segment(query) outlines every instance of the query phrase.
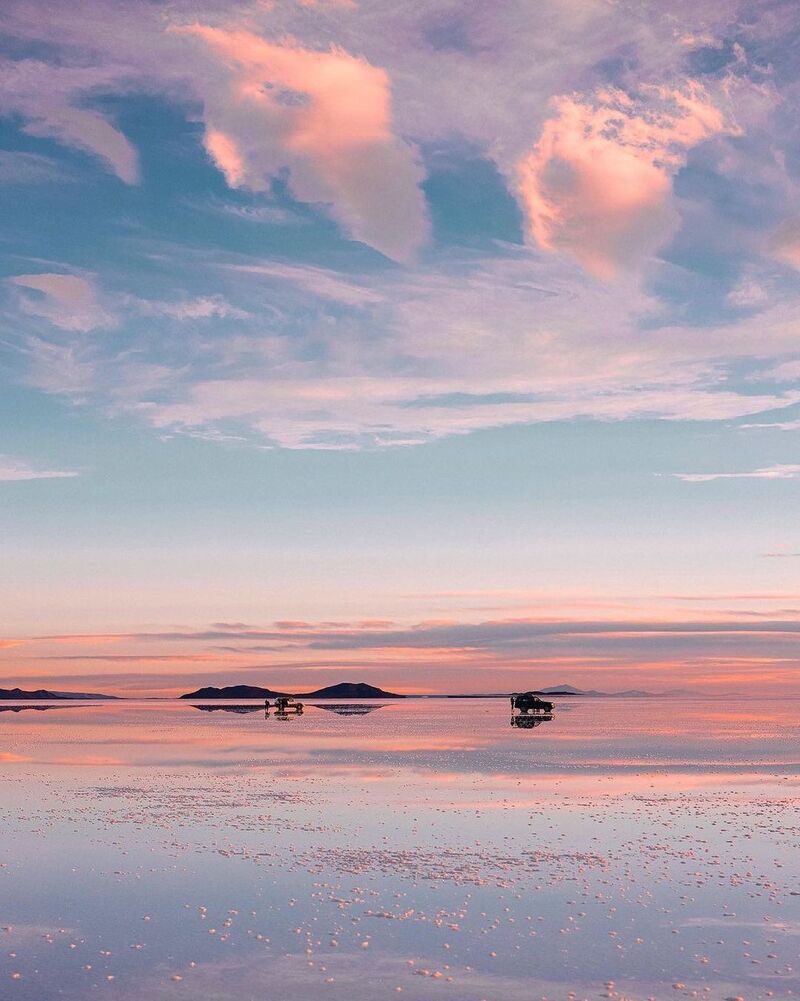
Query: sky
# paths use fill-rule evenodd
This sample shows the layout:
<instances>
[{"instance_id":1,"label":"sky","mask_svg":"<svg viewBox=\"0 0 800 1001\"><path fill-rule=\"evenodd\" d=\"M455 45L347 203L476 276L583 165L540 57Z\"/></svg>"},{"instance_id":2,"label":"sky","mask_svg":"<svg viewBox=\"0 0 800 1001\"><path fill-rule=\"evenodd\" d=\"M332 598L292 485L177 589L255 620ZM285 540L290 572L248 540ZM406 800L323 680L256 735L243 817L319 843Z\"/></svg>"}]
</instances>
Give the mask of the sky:
<instances>
[{"instance_id":1,"label":"sky","mask_svg":"<svg viewBox=\"0 0 800 1001\"><path fill-rule=\"evenodd\" d=\"M793 1L503 0L490 4L437 0L135 0L5 0L0 42L0 685L154 696L237 682L302 691L349 679L408 693L509 691L569 683L585 689L800 694L800 62L800 12Z\"/></svg>"}]
</instances>

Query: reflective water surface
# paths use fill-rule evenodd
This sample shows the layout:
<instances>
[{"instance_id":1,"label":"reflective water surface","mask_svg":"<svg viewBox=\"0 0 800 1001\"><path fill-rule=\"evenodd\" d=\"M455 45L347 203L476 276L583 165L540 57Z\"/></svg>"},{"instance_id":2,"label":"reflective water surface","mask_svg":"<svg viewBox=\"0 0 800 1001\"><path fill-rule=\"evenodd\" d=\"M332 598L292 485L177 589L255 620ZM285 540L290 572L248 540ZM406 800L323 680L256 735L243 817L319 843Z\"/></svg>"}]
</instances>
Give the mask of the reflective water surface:
<instances>
[{"instance_id":1,"label":"reflective water surface","mask_svg":"<svg viewBox=\"0 0 800 1001\"><path fill-rule=\"evenodd\" d=\"M308 999L364 1001L397 993L411 999L448 998L469 1001L534 998L792 997L800 987L800 701L560 699L547 717L518 726L505 700L408 700L392 703L306 705L302 715L265 716L263 706L252 704L121 703L0 706L0 822L0 997L31 999Z\"/></svg>"}]
</instances>

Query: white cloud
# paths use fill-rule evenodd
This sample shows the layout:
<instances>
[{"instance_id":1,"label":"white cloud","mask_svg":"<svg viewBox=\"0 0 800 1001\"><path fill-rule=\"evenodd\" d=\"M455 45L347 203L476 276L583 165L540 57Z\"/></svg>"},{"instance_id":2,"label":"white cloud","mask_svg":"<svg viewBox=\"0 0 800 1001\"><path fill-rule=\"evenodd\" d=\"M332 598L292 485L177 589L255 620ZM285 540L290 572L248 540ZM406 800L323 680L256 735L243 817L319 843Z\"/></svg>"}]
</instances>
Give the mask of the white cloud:
<instances>
[{"instance_id":1,"label":"white cloud","mask_svg":"<svg viewBox=\"0 0 800 1001\"><path fill-rule=\"evenodd\" d=\"M523 252L502 261L469 259L453 272L430 270L353 279L318 269L214 266L215 280L228 273L253 320L235 337L196 336L190 343L173 345L177 378L149 384L129 359L103 363L94 379L104 406L130 408L164 432L246 434L264 442L291 447L358 447L365 444L407 444L509 424L586 417L610 420L640 417L723 420L763 412L800 401L800 390L744 392L723 385L720 360L784 350L796 334L781 312L764 320L760 344L754 348L748 323L699 331L681 328L641 332L634 320L652 308L652 302L632 285L610 287L585 276L576 281L574 268L558 258ZM296 301L306 317L285 337L263 328L258 301L279 302L292 317Z\"/></svg>"},{"instance_id":2,"label":"white cloud","mask_svg":"<svg viewBox=\"0 0 800 1001\"><path fill-rule=\"evenodd\" d=\"M73 478L78 476L78 472L56 470L36 469L24 462L9 456L0 455L0 482L23 481L47 479Z\"/></svg>"},{"instance_id":3,"label":"white cloud","mask_svg":"<svg viewBox=\"0 0 800 1001\"><path fill-rule=\"evenodd\" d=\"M87 332L98 327L113 327L116 323L115 318L101 306L93 280L75 275L52 273L14 275L8 281L20 291L20 307L27 313L45 318L54 325L65 330Z\"/></svg>"},{"instance_id":4,"label":"white cloud","mask_svg":"<svg viewBox=\"0 0 800 1001\"><path fill-rule=\"evenodd\" d=\"M723 479L753 479L776 480L797 479L800 475L800 464L776 464L771 466L759 468L751 471L737 472L691 473L677 473L672 475L686 482L705 482Z\"/></svg>"},{"instance_id":5,"label":"white cloud","mask_svg":"<svg viewBox=\"0 0 800 1001\"><path fill-rule=\"evenodd\" d=\"M18 60L0 60L0 110L24 118L23 130L30 135L52 139L85 151L97 157L124 182L134 185L139 179L138 156L130 141L102 114L81 104L85 94L94 88L108 83L118 77L119 70L91 65L86 67L53 65L31 59Z\"/></svg>"},{"instance_id":6,"label":"white cloud","mask_svg":"<svg viewBox=\"0 0 800 1001\"><path fill-rule=\"evenodd\" d=\"M136 151L126 137L113 126L99 113L57 101L45 108L35 107L32 101L27 106L29 120L24 129L30 135L57 139L97 155L123 181L129 184L136 184L139 178L138 157Z\"/></svg>"},{"instance_id":7,"label":"white cloud","mask_svg":"<svg viewBox=\"0 0 800 1001\"><path fill-rule=\"evenodd\" d=\"M164 316L183 321L217 318L245 319L251 316L248 312L232 305L219 295L208 295L174 302L141 299L127 296L124 300L141 314L149 316Z\"/></svg>"},{"instance_id":8,"label":"white cloud","mask_svg":"<svg viewBox=\"0 0 800 1001\"><path fill-rule=\"evenodd\" d=\"M348 280L333 270L305 265L293 265L280 262L263 261L257 264L225 265L229 270L291 282L318 296L352 306L380 303L384 298L379 292Z\"/></svg>"},{"instance_id":9,"label":"white cloud","mask_svg":"<svg viewBox=\"0 0 800 1001\"><path fill-rule=\"evenodd\" d=\"M800 388L791 384L754 393L750 384L725 383L726 368L742 358L786 356L797 344L792 302L782 302L760 314L758 344L754 343L750 319L720 327L641 329L637 318L651 314L656 304L632 282L609 286L586 275L562 257L506 248L504 259L467 255L415 272L395 270L349 276L328 269L245 258L189 256L196 278L210 280L222 291L175 302L122 297L110 300L120 321L134 314L192 322L190 335L156 321L138 334L134 351L127 340L92 334L70 319L76 338L27 337L28 383L97 406L105 412L132 413L165 433L245 437L269 446L333 448L413 444L481 429L550 420L647 418L725 420L763 413L800 402ZM222 337L215 320L236 318Z\"/></svg>"},{"instance_id":10,"label":"white cloud","mask_svg":"<svg viewBox=\"0 0 800 1001\"><path fill-rule=\"evenodd\" d=\"M750 276L744 276L728 294L727 299L732 305L742 308L753 308L762 306L769 301L769 291L759 282Z\"/></svg>"}]
</instances>

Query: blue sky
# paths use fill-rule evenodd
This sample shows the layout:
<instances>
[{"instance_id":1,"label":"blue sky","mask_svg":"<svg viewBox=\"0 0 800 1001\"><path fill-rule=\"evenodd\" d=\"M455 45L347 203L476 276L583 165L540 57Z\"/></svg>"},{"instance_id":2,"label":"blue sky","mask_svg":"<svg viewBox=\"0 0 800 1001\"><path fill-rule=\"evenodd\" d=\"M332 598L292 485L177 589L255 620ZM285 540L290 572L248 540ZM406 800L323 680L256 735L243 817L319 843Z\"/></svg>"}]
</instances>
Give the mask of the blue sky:
<instances>
[{"instance_id":1,"label":"blue sky","mask_svg":"<svg viewBox=\"0 0 800 1001\"><path fill-rule=\"evenodd\" d=\"M0 293L0 524L4 621L0 684L25 681L143 693L181 691L187 680L313 684L352 675L410 690L475 690L568 682L594 687L737 689L766 682L796 691L798 436L800 429L800 218L794 4L747 4L503 3L490 11L449 3L80 3L10 2L0 46L0 191L4 223ZM554 647L540 627L553 621L583 623ZM225 648L203 637L215 621L242 635ZM620 624L613 637L586 639L588 622ZM508 620L527 625L512 647L502 639ZM742 622L774 623L743 635Z\"/></svg>"}]
</instances>

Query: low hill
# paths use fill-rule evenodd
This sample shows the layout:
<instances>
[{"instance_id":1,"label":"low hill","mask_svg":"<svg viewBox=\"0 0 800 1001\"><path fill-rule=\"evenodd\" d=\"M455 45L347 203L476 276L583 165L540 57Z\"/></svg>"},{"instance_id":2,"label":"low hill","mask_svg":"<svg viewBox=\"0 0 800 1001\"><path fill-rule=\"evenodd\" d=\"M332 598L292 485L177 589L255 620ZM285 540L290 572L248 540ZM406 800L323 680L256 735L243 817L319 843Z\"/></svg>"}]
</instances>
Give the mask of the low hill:
<instances>
[{"instance_id":1,"label":"low hill","mask_svg":"<svg viewBox=\"0 0 800 1001\"><path fill-rule=\"evenodd\" d=\"M76 700L114 700L115 696L92 693L57 692L43 689L28 691L17 687L12 689L0 688L0 700L21 700L30 701L34 700L49 701Z\"/></svg>"},{"instance_id":2,"label":"low hill","mask_svg":"<svg viewBox=\"0 0 800 1001\"><path fill-rule=\"evenodd\" d=\"M302 698L329 699L336 699L389 698L405 698L406 696L385 691L377 687L364 683L340 683L314 691L302 694Z\"/></svg>"},{"instance_id":3,"label":"low hill","mask_svg":"<svg viewBox=\"0 0 800 1001\"><path fill-rule=\"evenodd\" d=\"M627 698L646 698L685 697L691 695L689 691L681 689L672 689L661 692L655 692L640 690L629 690L614 692L608 692L596 690L583 690L567 684L535 689L535 694L560 697ZM478 693L474 694L463 694L443 696L426 696L426 698L454 698L463 699L486 698L509 698L510 693ZM736 693L724 693L727 695Z\"/></svg>"},{"instance_id":4,"label":"low hill","mask_svg":"<svg viewBox=\"0 0 800 1001\"><path fill-rule=\"evenodd\" d=\"M577 688L568 684L562 684L542 689L541 690L543 694L585 695L588 694L601 694L596 692L588 692Z\"/></svg>"},{"instance_id":5,"label":"low hill","mask_svg":"<svg viewBox=\"0 0 800 1001\"><path fill-rule=\"evenodd\" d=\"M214 687L204 687L194 692L181 695L180 698L185 700L226 699L267 699L287 695L288 693L280 692L257 686L243 685L234 685L220 688Z\"/></svg>"},{"instance_id":6,"label":"low hill","mask_svg":"<svg viewBox=\"0 0 800 1001\"><path fill-rule=\"evenodd\" d=\"M542 694L557 695L566 695L611 698L653 698L667 696L685 696L691 693L681 689L674 689L662 692L655 692L634 689L614 692L607 692L595 690L582 690L569 685L560 685L560 686L542 689Z\"/></svg>"}]
</instances>

